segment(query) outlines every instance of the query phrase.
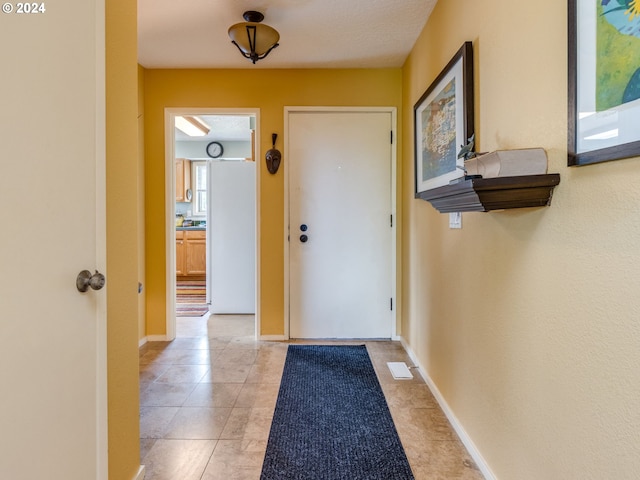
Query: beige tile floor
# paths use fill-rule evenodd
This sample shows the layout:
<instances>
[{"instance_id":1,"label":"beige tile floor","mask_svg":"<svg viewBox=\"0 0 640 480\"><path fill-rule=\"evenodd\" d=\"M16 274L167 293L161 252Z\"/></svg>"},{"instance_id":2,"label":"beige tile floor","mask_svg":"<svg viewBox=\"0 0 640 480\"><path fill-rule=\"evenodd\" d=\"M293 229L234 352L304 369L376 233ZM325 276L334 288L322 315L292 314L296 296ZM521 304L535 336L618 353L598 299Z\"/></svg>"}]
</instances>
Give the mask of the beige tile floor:
<instances>
[{"instance_id":1,"label":"beige tile floor","mask_svg":"<svg viewBox=\"0 0 640 480\"><path fill-rule=\"evenodd\" d=\"M140 369L141 409L140 413L141 461L146 467L145 480L259 480L288 343L255 341L253 316L217 316L177 319L177 338L172 342L150 342L140 348ZM483 477L457 437L425 383L420 379L398 381L393 379L386 365L389 360L411 362L398 341L365 342L389 405L396 427L417 480L479 480Z\"/></svg>"}]
</instances>

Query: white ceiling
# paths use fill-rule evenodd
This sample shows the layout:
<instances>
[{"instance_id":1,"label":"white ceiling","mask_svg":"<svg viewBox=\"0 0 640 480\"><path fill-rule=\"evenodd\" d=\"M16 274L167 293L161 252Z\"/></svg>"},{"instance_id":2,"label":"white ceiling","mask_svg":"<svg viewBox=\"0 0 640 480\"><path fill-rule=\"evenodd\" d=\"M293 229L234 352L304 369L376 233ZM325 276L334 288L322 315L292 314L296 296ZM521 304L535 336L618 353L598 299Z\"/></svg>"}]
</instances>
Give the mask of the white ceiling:
<instances>
[{"instance_id":1,"label":"white ceiling","mask_svg":"<svg viewBox=\"0 0 640 480\"><path fill-rule=\"evenodd\" d=\"M425 24L437 0L138 0L138 61L144 68L376 68L401 67ZM280 33L280 45L270 53L268 57L254 64L243 58L226 33L230 25L244 21L242 15L245 10L257 10L265 15L264 23L273 27Z\"/></svg>"},{"instance_id":2,"label":"white ceiling","mask_svg":"<svg viewBox=\"0 0 640 480\"><path fill-rule=\"evenodd\" d=\"M197 142L218 140L216 141L240 141L249 142L251 139L250 115L197 115L210 129L209 133L205 136L197 137L191 137L176 128L175 131L175 141L190 141Z\"/></svg>"}]
</instances>

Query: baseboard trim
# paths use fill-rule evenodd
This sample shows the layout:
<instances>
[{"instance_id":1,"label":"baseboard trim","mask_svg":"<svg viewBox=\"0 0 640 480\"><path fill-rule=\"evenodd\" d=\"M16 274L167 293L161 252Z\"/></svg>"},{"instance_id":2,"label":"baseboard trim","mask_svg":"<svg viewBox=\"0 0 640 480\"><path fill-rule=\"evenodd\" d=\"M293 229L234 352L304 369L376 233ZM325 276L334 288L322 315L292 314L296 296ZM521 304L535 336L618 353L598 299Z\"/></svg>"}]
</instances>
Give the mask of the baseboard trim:
<instances>
[{"instance_id":1,"label":"baseboard trim","mask_svg":"<svg viewBox=\"0 0 640 480\"><path fill-rule=\"evenodd\" d=\"M259 338L260 341L284 341L288 340L288 337L284 335L260 335Z\"/></svg>"},{"instance_id":2,"label":"baseboard trim","mask_svg":"<svg viewBox=\"0 0 640 480\"><path fill-rule=\"evenodd\" d=\"M490 468L473 441L453 412L436 385L418 360L417 357L403 337L400 337L400 342L423 379L428 386L465 447L484 476L486 480L497 480L497 478Z\"/></svg>"},{"instance_id":3,"label":"baseboard trim","mask_svg":"<svg viewBox=\"0 0 640 480\"><path fill-rule=\"evenodd\" d=\"M147 343L148 339L147 337L142 337L144 338L139 339L139 348L143 346L143 345Z\"/></svg>"},{"instance_id":4,"label":"baseboard trim","mask_svg":"<svg viewBox=\"0 0 640 480\"><path fill-rule=\"evenodd\" d=\"M168 339L166 335L150 335L146 337L147 342L166 341L168 341Z\"/></svg>"},{"instance_id":5,"label":"baseboard trim","mask_svg":"<svg viewBox=\"0 0 640 480\"><path fill-rule=\"evenodd\" d=\"M134 480L144 480L145 474L145 468L147 468L143 465L141 465L136 475L133 479Z\"/></svg>"}]
</instances>

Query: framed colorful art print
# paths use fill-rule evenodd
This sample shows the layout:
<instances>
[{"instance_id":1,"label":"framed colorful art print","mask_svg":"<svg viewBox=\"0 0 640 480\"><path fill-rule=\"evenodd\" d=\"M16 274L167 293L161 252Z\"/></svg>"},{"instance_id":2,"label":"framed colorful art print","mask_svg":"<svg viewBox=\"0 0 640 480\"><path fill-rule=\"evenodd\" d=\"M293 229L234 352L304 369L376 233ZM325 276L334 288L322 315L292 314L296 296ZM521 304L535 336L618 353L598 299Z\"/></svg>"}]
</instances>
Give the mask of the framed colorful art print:
<instances>
[{"instance_id":1,"label":"framed colorful art print","mask_svg":"<svg viewBox=\"0 0 640 480\"><path fill-rule=\"evenodd\" d=\"M578 166L631 157L640 155L640 0L568 0L569 33L568 146L568 166Z\"/></svg>"},{"instance_id":2,"label":"framed colorful art print","mask_svg":"<svg viewBox=\"0 0 640 480\"><path fill-rule=\"evenodd\" d=\"M466 144L474 132L473 63L473 50L471 42L465 42L459 50L425 92L414 106L415 178L415 197L420 198L422 193L433 188L445 185L464 175L464 158L458 158L457 152Z\"/></svg>"}]
</instances>

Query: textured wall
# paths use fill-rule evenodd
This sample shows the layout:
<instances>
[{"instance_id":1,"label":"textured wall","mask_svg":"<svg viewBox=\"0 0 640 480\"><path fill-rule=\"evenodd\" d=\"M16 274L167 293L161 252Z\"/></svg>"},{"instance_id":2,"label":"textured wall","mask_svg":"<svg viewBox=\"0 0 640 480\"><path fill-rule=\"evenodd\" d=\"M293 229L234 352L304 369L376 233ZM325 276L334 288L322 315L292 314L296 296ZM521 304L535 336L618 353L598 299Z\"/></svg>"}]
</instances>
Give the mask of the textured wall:
<instances>
[{"instance_id":1,"label":"textured wall","mask_svg":"<svg viewBox=\"0 0 640 480\"><path fill-rule=\"evenodd\" d=\"M165 307L165 252L164 225L166 220L164 164L164 109L168 107L237 108L260 108L259 183L259 213L260 218L259 247L261 254L259 268L260 281L259 304L262 335L284 335L284 175L282 167L276 175L271 175L265 170L264 153L271 148L271 133L279 133L278 146L282 151L284 128L284 106L396 106L400 115L401 89L401 69L307 70L244 70L145 70L145 181L146 195L147 335L164 335L166 322ZM282 161L286 168L286 154Z\"/></svg>"},{"instance_id":2,"label":"textured wall","mask_svg":"<svg viewBox=\"0 0 640 480\"><path fill-rule=\"evenodd\" d=\"M404 145L412 145L412 106L466 39L474 42L476 133L480 151L543 146L549 154L549 171L562 174L551 207L487 213L463 213L463 230L449 230L447 215L438 214L427 202L413 199L413 152L406 147L403 156L403 335L498 479L508 480L636 478L640 465L640 374L640 333L638 287L640 283L640 194L637 188L640 175L640 158L578 168L566 168L567 116L567 4L553 0L523 2L450 0L438 3L403 70Z\"/></svg>"},{"instance_id":3,"label":"textured wall","mask_svg":"<svg viewBox=\"0 0 640 480\"><path fill-rule=\"evenodd\" d=\"M134 478L140 465L139 442L138 317L139 309L137 289L139 261L139 235L143 234L135 218L139 214L138 139L137 43L136 4L127 0L110 0L106 5L106 78L107 224L108 314L107 318L109 467L109 478L113 480L126 480Z\"/></svg>"}]
</instances>

